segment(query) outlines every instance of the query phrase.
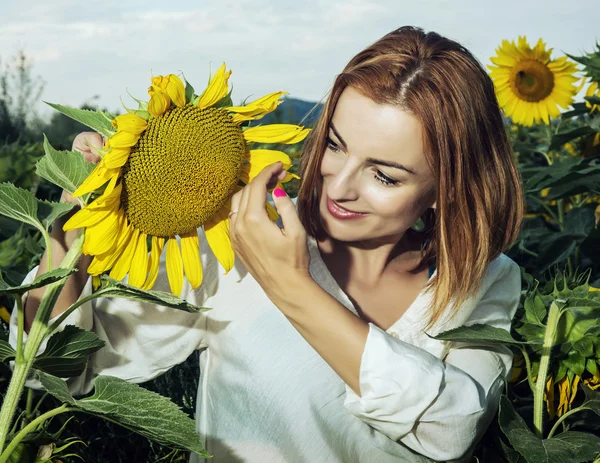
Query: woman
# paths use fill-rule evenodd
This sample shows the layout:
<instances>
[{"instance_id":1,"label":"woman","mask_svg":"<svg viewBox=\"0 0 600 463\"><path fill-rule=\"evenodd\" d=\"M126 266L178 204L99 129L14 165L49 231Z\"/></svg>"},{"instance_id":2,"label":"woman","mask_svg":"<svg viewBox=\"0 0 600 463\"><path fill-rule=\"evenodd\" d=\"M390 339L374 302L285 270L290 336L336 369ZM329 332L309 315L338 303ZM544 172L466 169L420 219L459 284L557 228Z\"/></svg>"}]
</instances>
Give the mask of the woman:
<instances>
[{"instance_id":1,"label":"woman","mask_svg":"<svg viewBox=\"0 0 600 463\"><path fill-rule=\"evenodd\" d=\"M197 427L215 461L372 462L466 460L493 417L513 358L506 348L437 341L428 336L465 324L484 323L508 330L520 297L520 269L503 251L516 239L523 211L522 192L491 81L475 58L457 43L410 26L391 32L353 58L336 80L321 117L305 146L299 173L303 180L296 205L286 196L274 198L284 230L270 222L264 208L265 195L280 173L280 164L269 166L233 198L229 232L237 258L235 267L225 276L199 228L204 276L202 287L183 289L185 299L213 310L196 315L124 299L95 299L71 314L64 323L94 330L108 344L92 356L86 374L70 380L72 393L89 392L94 374L114 375L135 382L147 381L186 359L196 349L201 349L201 378L197 404ZM91 291L91 283L84 271L89 262L84 259L56 305L53 318ZM54 258L59 262L73 237L54 227ZM81 134L75 143L88 157L92 151L80 144L101 145L99 135ZM33 292L26 306L27 325L33 319L40 295ZM164 264L154 289L169 291ZM420 217L426 226L419 231L413 228ZM12 320L11 342L15 343L16 325ZM33 269L25 281L33 280L37 269Z\"/></svg>"}]
</instances>

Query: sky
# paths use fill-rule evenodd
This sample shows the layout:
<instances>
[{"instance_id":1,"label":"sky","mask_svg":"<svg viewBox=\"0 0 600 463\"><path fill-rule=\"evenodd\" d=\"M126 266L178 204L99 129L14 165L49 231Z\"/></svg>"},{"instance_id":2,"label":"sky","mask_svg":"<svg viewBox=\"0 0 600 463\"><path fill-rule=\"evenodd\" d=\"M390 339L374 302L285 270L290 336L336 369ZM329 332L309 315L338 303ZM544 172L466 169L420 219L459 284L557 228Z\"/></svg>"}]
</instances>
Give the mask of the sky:
<instances>
[{"instance_id":1,"label":"sky","mask_svg":"<svg viewBox=\"0 0 600 463\"><path fill-rule=\"evenodd\" d=\"M516 40L520 34L528 37L531 46L541 37L554 51L553 57L566 54L579 55L593 50L599 34L588 19L597 8L597 0L566 1L562 0L508 0L498 1L464 0L445 1L437 0L331 0L327 1L199 0L192 1L90 0L0 0L0 60L5 63L22 48L33 63L33 74L42 78L45 84L41 100L77 107L85 102L112 110L121 108L120 97L128 107L134 105L127 92L140 99L148 100L147 89L152 75L183 73L199 93L206 85L210 74L224 62L232 70L233 100L236 104L247 98L253 99L278 90L286 90L292 97L318 102L327 95L335 77L355 54L390 31L403 25L412 25L437 32L466 46L483 64L487 64L503 39ZM38 109L43 116L52 110L40 102Z\"/></svg>"}]
</instances>

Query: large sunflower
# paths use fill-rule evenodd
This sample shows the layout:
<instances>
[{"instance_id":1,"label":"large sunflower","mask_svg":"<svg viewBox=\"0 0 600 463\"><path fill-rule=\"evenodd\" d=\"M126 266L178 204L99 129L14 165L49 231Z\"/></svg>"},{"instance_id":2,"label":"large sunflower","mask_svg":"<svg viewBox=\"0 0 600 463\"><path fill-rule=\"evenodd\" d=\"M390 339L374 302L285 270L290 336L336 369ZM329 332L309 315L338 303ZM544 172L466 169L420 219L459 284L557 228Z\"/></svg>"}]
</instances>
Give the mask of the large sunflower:
<instances>
[{"instance_id":1,"label":"large sunflower","mask_svg":"<svg viewBox=\"0 0 600 463\"><path fill-rule=\"evenodd\" d=\"M535 122L549 124L549 117L557 117L561 114L558 105L566 109L573 103L576 90L574 83L579 79L573 75L577 70L576 64L567 61L567 56L553 60L549 59L553 49L547 49L541 38L533 49L529 45L525 36L520 36L516 45L513 41L503 40L501 46L496 51L497 55L490 60L497 66L488 65L495 87L499 103L507 116L511 116L514 122L530 127Z\"/></svg>"},{"instance_id":2,"label":"large sunflower","mask_svg":"<svg viewBox=\"0 0 600 463\"><path fill-rule=\"evenodd\" d=\"M183 284L184 274L194 289L203 282L197 229L203 226L210 247L227 274L234 264L234 257L229 236L229 214L231 206L231 196L249 182L267 165L282 161L284 170L290 169L292 162L288 155L280 151L247 148L251 143L297 143L305 138L309 130L297 125L279 124L243 128L242 122L260 119L276 109L284 92L272 93L244 106L231 106L228 81L230 73L223 64L211 80L205 91L198 96L175 75L153 77L149 91L149 103L140 102L140 109L115 117L112 123L117 132L108 139L101 153L102 159L72 196L77 196L103 189L95 199L64 224L63 230L85 227L83 253L94 257L87 271L93 276L110 270L110 277L120 280L129 275L128 284L144 289L152 288L158 275L160 256L166 246L166 269L172 294L180 296ZM278 214L267 201L265 205L271 220L277 220ZM299 176L289 173L278 185Z\"/></svg>"}]
</instances>

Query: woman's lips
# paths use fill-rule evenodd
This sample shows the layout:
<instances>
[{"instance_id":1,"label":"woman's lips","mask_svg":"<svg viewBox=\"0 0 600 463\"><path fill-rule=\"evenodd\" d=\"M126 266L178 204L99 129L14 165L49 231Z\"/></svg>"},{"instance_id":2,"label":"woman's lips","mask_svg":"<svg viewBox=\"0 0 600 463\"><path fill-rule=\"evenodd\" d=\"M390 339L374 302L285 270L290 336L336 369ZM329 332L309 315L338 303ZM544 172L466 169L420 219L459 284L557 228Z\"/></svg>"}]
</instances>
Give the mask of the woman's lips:
<instances>
[{"instance_id":1,"label":"woman's lips","mask_svg":"<svg viewBox=\"0 0 600 463\"><path fill-rule=\"evenodd\" d=\"M346 219L363 217L367 215L366 213L361 213L349 210L344 208L329 198L327 198L327 206L330 213L333 216L340 219Z\"/></svg>"}]
</instances>

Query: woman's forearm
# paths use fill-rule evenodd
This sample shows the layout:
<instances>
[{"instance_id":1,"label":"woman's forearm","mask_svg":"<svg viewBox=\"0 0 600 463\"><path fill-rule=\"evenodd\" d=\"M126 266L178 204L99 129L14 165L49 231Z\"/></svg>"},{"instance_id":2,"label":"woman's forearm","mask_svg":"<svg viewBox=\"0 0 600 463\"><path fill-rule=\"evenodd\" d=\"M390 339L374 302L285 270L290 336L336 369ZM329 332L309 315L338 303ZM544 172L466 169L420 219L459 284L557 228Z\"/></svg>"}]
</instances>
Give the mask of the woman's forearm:
<instances>
[{"instance_id":1,"label":"woman's forearm","mask_svg":"<svg viewBox=\"0 0 600 463\"><path fill-rule=\"evenodd\" d=\"M332 368L344 382L349 385L360 397L360 368L362 356L369 332L369 324L358 317L312 280L303 283L294 284L293 290L287 292L288 297L275 298L275 304L304 338Z\"/></svg>"},{"instance_id":2,"label":"woman's forearm","mask_svg":"<svg viewBox=\"0 0 600 463\"><path fill-rule=\"evenodd\" d=\"M87 269L92 260L92 256L82 255L77 267L79 270L69 277L59 296L51 314L51 318L60 315L78 299L88 279ZM62 229L65 222L80 208L75 208L71 213L58 219L54 224L51 233L52 261L52 269L58 268L73 242L76 237L81 231L80 229L72 230L65 233ZM46 289L44 286L27 292L24 308L25 314L25 332L28 333L41 301ZM36 276L43 274L47 271L47 251L45 251L40 263Z\"/></svg>"}]
</instances>

